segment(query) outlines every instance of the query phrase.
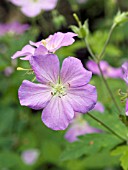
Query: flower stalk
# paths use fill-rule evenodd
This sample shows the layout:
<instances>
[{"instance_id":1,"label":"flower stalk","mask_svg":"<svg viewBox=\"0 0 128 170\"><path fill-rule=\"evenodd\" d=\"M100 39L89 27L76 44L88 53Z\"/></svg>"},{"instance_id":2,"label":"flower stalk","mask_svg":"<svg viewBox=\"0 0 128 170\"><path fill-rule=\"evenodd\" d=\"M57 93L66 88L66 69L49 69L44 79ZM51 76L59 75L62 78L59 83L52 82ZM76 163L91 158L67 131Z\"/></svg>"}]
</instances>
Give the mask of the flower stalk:
<instances>
[{"instance_id":1,"label":"flower stalk","mask_svg":"<svg viewBox=\"0 0 128 170\"><path fill-rule=\"evenodd\" d=\"M118 134L114 131L108 126L98 119L93 115L89 113L87 113L87 115L99 123L101 124L99 125L101 125L107 129L109 130L107 131L109 131L114 135L123 141L126 141L126 139Z\"/></svg>"},{"instance_id":2,"label":"flower stalk","mask_svg":"<svg viewBox=\"0 0 128 170\"><path fill-rule=\"evenodd\" d=\"M111 37L113 31L116 26L116 24L113 24L111 28L107 39L103 48L103 49L98 57L96 56L95 55L92 51L88 42L88 35L85 40L86 46L91 56L94 60L95 61L97 62L100 73L102 78L107 90L108 90L109 93L111 98L117 109L120 115L121 111L118 105L112 92L104 76L101 68L99 62L100 64L100 60L101 60L103 56L107 46Z\"/></svg>"}]
</instances>

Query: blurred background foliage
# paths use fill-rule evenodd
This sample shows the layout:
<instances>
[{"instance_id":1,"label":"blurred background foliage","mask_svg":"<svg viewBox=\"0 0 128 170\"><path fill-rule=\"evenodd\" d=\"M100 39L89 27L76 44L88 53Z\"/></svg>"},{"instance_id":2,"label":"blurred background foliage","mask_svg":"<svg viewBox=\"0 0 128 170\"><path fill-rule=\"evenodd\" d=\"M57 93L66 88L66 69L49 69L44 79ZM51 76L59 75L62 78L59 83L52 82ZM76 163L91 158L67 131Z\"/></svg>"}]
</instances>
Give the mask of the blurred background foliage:
<instances>
[{"instance_id":1,"label":"blurred background foliage","mask_svg":"<svg viewBox=\"0 0 128 170\"><path fill-rule=\"evenodd\" d=\"M25 72L16 70L17 66L28 68L30 67L28 62L19 60L15 61L15 62L11 60L11 56L17 51L19 50L31 40L35 42L42 39L46 38L48 35L58 31L64 32L71 31L69 27L71 25L77 25L72 15L75 11L83 23L87 18L89 21L89 27L91 32L89 42L93 50L97 55L101 50L108 35L108 31L112 24L114 17L119 9L122 11L128 11L128 0L87 0L83 3L80 3L76 0L59 0L57 6L53 11L43 12L38 16L34 18L29 18L22 14L19 8L4 0L0 0L0 23L6 23L14 21L18 21L22 23L27 23L30 25L30 29L21 35L7 34L0 37L0 115L0 170L121 170L119 163L119 157L111 156L109 150L113 148L113 144L111 141L115 142L114 144L119 144L120 142L109 134L107 137L102 136L100 143L96 141L96 147L87 150L91 136L95 142L97 136L89 135L81 137L85 143L76 142L72 144L68 143L64 138L65 131L58 131L60 132L53 131L44 126L41 120L41 111L37 111L24 107L20 106L17 94L18 89L24 79L33 80L33 75ZM119 67L127 59L128 53L128 23L116 28L113 34L104 56L104 59L108 61L112 66ZM84 65L89 58L89 54L84 43L76 37L76 42L72 45L68 47L64 47L57 51L57 55L59 56L61 62L66 56L74 56L80 59ZM107 124L111 126L115 120L112 119L111 113L116 113L116 109L114 108L110 98L99 76L94 76L91 83L97 87L98 93L98 100L102 102L107 110L109 117ZM121 108L123 114L124 110L125 104L120 102L120 99L117 92L120 89L125 90L125 84L122 80L116 79L108 79L108 83L110 83L111 88ZM28 165L23 162L21 158L21 153L29 149L37 149L39 152L39 159L32 165ZM127 129L123 123L119 122L117 117L117 121L119 123L118 127L113 127L117 131L122 134L121 130L126 134ZM85 114L85 118L89 121L90 124L103 130L101 126L90 119ZM11 67L13 71L8 76L6 73L6 68ZM95 113L101 119L106 120L106 116ZM109 140L105 142L105 138L109 138ZM68 146L68 150L64 150L67 148Z\"/></svg>"}]
</instances>

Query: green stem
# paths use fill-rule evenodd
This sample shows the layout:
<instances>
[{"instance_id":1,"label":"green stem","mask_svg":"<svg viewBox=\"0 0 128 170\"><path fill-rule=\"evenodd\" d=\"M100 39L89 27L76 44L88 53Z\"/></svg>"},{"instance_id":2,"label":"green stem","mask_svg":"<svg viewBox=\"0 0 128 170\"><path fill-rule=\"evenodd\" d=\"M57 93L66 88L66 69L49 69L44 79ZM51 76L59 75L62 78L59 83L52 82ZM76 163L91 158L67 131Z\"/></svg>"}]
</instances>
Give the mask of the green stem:
<instances>
[{"instance_id":1,"label":"green stem","mask_svg":"<svg viewBox=\"0 0 128 170\"><path fill-rule=\"evenodd\" d=\"M116 101L110 88L104 76L101 68L99 63L98 62L98 67L100 71L101 75L101 76L106 87L113 101L113 102L115 105L120 115L121 111Z\"/></svg>"},{"instance_id":2,"label":"green stem","mask_svg":"<svg viewBox=\"0 0 128 170\"><path fill-rule=\"evenodd\" d=\"M96 57L92 51L90 47L88 42L88 38L85 38L84 40L87 48L91 56L94 60L95 61L96 61Z\"/></svg>"},{"instance_id":3,"label":"green stem","mask_svg":"<svg viewBox=\"0 0 128 170\"><path fill-rule=\"evenodd\" d=\"M105 52L105 51L110 39L114 29L116 26L116 24L113 24L109 32L108 37L102 50L98 57L98 61L100 61L102 58Z\"/></svg>"},{"instance_id":4,"label":"green stem","mask_svg":"<svg viewBox=\"0 0 128 170\"><path fill-rule=\"evenodd\" d=\"M126 141L126 139L118 134L105 124L94 116L95 115L92 115L89 113L86 114L91 117L93 119L99 123L104 127L107 129L114 135L123 141Z\"/></svg>"},{"instance_id":5,"label":"green stem","mask_svg":"<svg viewBox=\"0 0 128 170\"><path fill-rule=\"evenodd\" d=\"M116 25L114 23L110 30L108 37L101 53L100 54L98 58L95 56L95 55L92 51L90 47L88 42L88 38L85 39L85 42L88 50L90 54L94 60L95 61L97 62L97 59L98 59L98 66L101 76L106 87L110 95L112 100L116 107L120 115L121 111L116 101L110 88L104 76L101 68L99 63L101 58L103 55L110 39L112 33Z\"/></svg>"}]
</instances>

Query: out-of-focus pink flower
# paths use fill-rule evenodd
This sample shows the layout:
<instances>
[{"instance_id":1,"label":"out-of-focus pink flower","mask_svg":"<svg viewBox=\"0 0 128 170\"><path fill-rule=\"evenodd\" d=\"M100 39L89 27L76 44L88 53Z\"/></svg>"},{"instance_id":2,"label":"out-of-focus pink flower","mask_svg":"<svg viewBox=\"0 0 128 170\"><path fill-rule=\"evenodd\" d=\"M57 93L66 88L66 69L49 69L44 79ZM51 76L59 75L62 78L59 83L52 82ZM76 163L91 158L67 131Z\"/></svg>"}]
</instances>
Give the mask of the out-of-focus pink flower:
<instances>
[{"instance_id":1,"label":"out-of-focus pink flower","mask_svg":"<svg viewBox=\"0 0 128 170\"><path fill-rule=\"evenodd\" d=\"M9 66L5 68L4 73L6 77L7 75L7 77L11 75L14 71L14 68L11 66Z\"/></svg>"},{"instance_id":2,"label":"out-of-focus pink flower","mask_svg":"<svg viewBox=\"0 0 128 170\"><path fill-rule=\"evenodd\" d=\"M128 61L126 62L122 65L123 75L122 77L128 86Z\"/></svg>"},{"instance_id":3,"label":"out-of-focus pink flower","mask_svg":"<svg viewBox=\"0 0 128 170\"><path fill-rule=\"evenodd\" d=\"M4 72L4 75L8 77L12 74L17 66L17 61L16 60L12 60L11 63L11 65L6 67L3 72Z\"/></svg>"},{"instance_id":4,"label":"out-of-focus pink flower","mask_svg":"<svg viewBox=\"0 0 128 170\"><path fill-rule=\"evenodd\" d=\"M123 73L122 78L123 78L127 85L128 87L128 61L126 61L122 66ZM128 98L126 98L126 106L125 110L126 112L125 111L127 117L128 115Z\"/></svg>"},{"instance_id":5,"label":"out-of-focus pink flower","mask_svg":"<svg viewBox=\"0 0 128 170\"><path fill-rule=\"evenodd\" d=\"M104 112L104 107L102 103L101 102L97 102L95 106L92 110L93 111L98 111L102 113Z\"/></svg>"},{"instance_id":6,"label":"out-of-focus pink flower","mask_svg":"<svg viewBox=\"0 0 128 170\"><path fill-rule=\"evenodd\" d=\"M27 24L21 24L18 22L14 22L10 23L0 23L0 36L2 36L6 34L18 34L16 35L22 34L27 30L29 29L29 25Z\"/></svg>"},{"instance_id":7,"label":"out-of-focus pink flower","mask_svg":"<svg viewBox=\"0 0 128 170\"><path fill-rule=\"evenodd\" d=\"M22 10L23 14L29 17L34 17L38 15L42 10L47 11L54 9L56 7L57 3L58 0L10 0L11 4L12 2L13 4L21 7L21 12Z\"/></svg>"},{"instance_id":8,"label":"out-of-focus pink flower","mask_svg":"<svg viewBox=\"0 0 128 170\"><path fill-rule=\"evenodd\" d=\"M27 56L23 58L20 59L25 60L30 60L31 56L36 55L36 56L38 55L42 55L50 53L53 53L60 48L64 46L68 46L72 44L75 41L73 37L78 35L71 32L65 33L58 32L54 34L49 36L47 39L37 42L34 42L30 41L30 44L32 45L27 45L24 47L23 47L21 51L17 51L12 57L12 59L13 59L23 56Z\"/></svg>"},{"instance_id":9,"label":"out-of-focus pink flower","mask_svg":"<svg viewBox=\"0 0 128 170\"><path fill-rule=\"evenodd\" d=\"M77 113L75 118L74 119L71 123L68 130L67 131L65 135L65 137L69 142L73 142L77 140L79 139L76 137L83 135L93 133L99 133L102 131L100 130L90 126L82 117L83 116L79 113Z\"/></svg>"},{"instance_id":10,"label":"out-of-focus pink flower","mask_svg":"<svg viewBox=\"0 0 128 170\"><path fill-rule=\"evenodd\" d=\"M100 61L100 66L104 76L106 77L115 78L121 78L122 76L122 69L120 68L115 68L111 66L105 61ZM94 74L100 75L100 73L97 63L96 63L93 61L89 61L86 63L86 67L91 71L92 71L93 75Z\"/></svg>"},{"instance_id":11,"label":"out-of-focus pink flower","mask_svg":"<svg viewBox=\"0 0 128 170\"><path fill-rule=\"evenodd\" d=\"M36 149L32 149L24 151L21 155L21 157L24 163L30 165L34 164L37 160L39 156L39 151Z\"/></svg>"}]
</instances>

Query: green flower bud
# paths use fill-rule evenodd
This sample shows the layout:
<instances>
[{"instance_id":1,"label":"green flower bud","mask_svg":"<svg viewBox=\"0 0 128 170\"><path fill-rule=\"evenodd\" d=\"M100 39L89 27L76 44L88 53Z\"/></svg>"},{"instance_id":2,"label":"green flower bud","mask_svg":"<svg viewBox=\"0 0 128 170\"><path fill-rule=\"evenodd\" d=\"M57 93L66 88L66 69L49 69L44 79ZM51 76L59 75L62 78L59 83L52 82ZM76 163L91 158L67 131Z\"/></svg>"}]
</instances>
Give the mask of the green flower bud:
<instances>
[{"instance_id":1,"label":"green flower bud","mask_svg":"<svg viewBox=\"0 0 128 170\"><path fill-rule=\"evenodd\" d=\"M74 33L75 32L77 35L78 33L78 37L81 38L86 38L86 37L89 33L88 25L88 21L86 20L82 26L81 22L76 14L73 15L77 22L79 27L72 25L70 27Z\"/></svg>"},{"instance_id":2,"label":"green flower bud","mask_svg":"<svg viewBox=\"0 0 128 170\"><path fill-rule=\"evenodd\" d=\"M119 25L128 21L128 12L122 12L121 14L120 10L115 17L114 20L114 24Z\"/></svg>"}]
</instances>

